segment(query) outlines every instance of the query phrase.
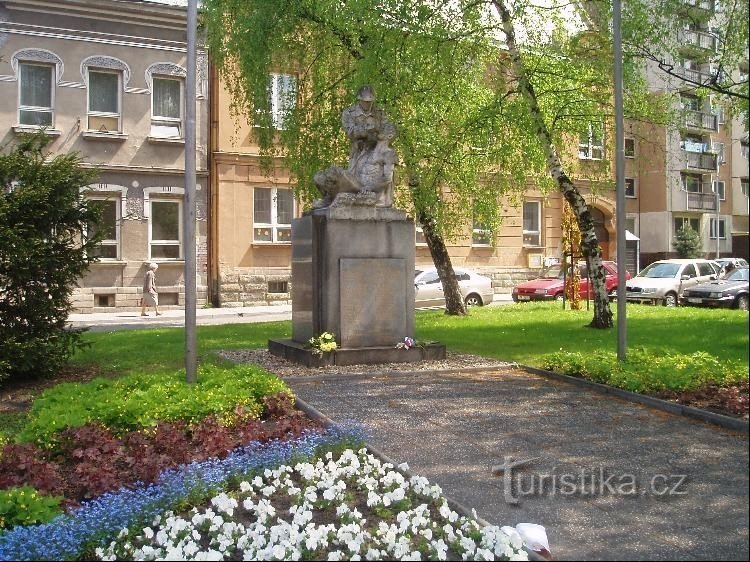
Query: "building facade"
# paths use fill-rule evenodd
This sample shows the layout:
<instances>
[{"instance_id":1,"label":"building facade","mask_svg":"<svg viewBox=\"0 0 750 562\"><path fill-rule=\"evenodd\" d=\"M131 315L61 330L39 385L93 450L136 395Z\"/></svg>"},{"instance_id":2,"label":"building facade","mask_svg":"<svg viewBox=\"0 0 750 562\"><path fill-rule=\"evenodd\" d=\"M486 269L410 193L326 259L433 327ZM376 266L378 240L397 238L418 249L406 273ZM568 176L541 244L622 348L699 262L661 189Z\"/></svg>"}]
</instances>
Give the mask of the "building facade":
<instances>
[{"instance_id":1,"label":"building facade","mask_svg":"<svg viewBox=\"0 0 750 562\"><path fill-rule=\"evenodd\" d=\"M0 118L4 143L13 142L19 134L43 129L51 139L50 154L79 152L85 165L99 171L98 181L86 189L86 196L102 207L105 236L96 262L74 292L74 307L79 312L137 309L147 262L159 263L158 282L161 306L184 306L184 241L182 229L185 142L186 8L149 1L74 0L51 3L39 0L0 1ZM205 299L207 279L207 88L207 57L201 52L197 72L197 207L196 246L198 250L197 282L199 303Z\"/></svg>"}]
</instances>

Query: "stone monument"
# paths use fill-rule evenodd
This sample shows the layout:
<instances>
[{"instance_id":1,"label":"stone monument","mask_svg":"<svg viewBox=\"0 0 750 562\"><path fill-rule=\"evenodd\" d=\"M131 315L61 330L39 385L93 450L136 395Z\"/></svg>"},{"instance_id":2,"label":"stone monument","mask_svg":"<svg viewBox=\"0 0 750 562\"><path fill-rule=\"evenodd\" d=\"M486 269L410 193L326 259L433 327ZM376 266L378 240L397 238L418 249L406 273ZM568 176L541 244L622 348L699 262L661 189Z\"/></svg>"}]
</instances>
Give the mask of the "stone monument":
<instances>
[{"instance_id":1,"label":"stone monument","mask_svg":"<svg viewBox=\"0 0 750 562\"><path fill-rule=\"evenodd\" d=\"M351 144L348 168L332 166L315 174L314 181L322 196L304 216L292 221L292 340L269 340L269 349L272 353L309 365L324 363L348 364L416 361L425 358L444 358L445 347L433 344L409 350L395 347L398 343L414 336L414 298L415 240L413 220L403 211L393 207L393 175L397 157L390 144L396 135L396 128L381 109L374 105L374 92L369 85L358 90L358 103L344 110L341 117L343 128ZM306 347L307 340L324 332L335 334L339 349L321 358L314 355Z\"/></svg>"}]
</instances>

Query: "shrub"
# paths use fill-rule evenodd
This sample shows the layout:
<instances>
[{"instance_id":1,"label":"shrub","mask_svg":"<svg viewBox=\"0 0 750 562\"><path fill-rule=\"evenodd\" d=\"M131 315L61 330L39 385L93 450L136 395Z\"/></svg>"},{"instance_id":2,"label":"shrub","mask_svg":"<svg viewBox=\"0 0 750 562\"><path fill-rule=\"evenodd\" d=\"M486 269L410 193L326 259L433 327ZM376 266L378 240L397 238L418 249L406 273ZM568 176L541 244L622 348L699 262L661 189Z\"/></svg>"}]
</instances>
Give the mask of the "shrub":
<instances>
[{"instance_id":1,"label":"shrub","mask_svg":"<svg viewBox=\"0 0 750 562\"><path fill-rule=\"evenodd\" d=\"M263 411L262 400L264 396L280 392L292 394L287 385L277 377L253 365L240 365L228 368L211 365L204 365L199 368L198 383L194 385L186 384L184 370L166 375L132 374L119 379L96 379L87 383L65 383L46 390L34 402L26 424L19 434L19 441L34 442L42 446L57 445L58 432L68 427L78 427L95 420L118 435L134 429L156 426L158 422L182 420L190 424L199 422L211 414L225 425L237 418L239 406L243 415L258 419Z\"/></svg>"},{"instance_id":2,"label":"shrub","mask_svg":"<svg viewBox=\"0 0 750 562\"><path fill-rule=\"evenodd\" d=\"M618 361L615 353L606 351L593 354L587 354L576 352L558 352L544 356L542 360L543 368L567 375L580 377L632 391L644 393L653 393L669 390L677 391L694 390L710 385L724 386L747 381L747 370L740 361L722 361L705 352L697 352L690 354L664 353L654 353L644 349L634 349L628 352L627 360L623 362Z\"/></svg>"},{"instance_id":3,"label":"shrub","mask_svg":"<svg viewBox=\"0 0 750 562\"><path fill-rule=\"evenodd\" d=\"M699 257L702 244L699 234L688 225L686 223L675 235L675 241L674 239L675 250L680 258L694 258Z\"/></svg>"},{"instance_id":4,"label":"shrub","mask_svg":"<svg viewBox=\"0 0 750 562\"><path fill-rule=\"evenodd\" d=\"M21 486L0 491L0 529L9 529L18 525L29 525L49 522L63 511L60 507L61 497L43 495L31 486Z\"/></svg>"},{"instance_id":5,"label":"shrub","mask_svg":"<svg viewBox=\"0 0 750 562\"><path fill-rule=\"evenodd\" d=\"M47 161L43 152L48 140L44 133L24 137L15 148L0 154L0 277L0 380L8 378L24 378L54 374L81 345L80 331L66 330L65 325L71 308L70 297L74 284L87 270L102 234L92 234L96 229L86 228L99 220L100 210L88 204L81 190L94 181L95 172L82 168L77 154L64 154Z\"/></svg>"}]
</instances>

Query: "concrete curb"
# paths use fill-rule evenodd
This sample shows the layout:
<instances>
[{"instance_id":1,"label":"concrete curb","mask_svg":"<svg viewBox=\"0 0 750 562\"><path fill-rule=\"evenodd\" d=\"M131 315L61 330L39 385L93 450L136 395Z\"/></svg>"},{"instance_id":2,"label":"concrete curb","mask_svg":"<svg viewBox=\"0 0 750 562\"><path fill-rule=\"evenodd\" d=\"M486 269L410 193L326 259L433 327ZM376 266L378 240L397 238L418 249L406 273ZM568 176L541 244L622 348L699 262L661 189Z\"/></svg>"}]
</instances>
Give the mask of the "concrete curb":
<instances>
[{"instance_id":1,"label":"concrete curb","mask_svg":"<svg viewBox=\"0 0 750 562\"><path fill-rule=\"evenodd\" d=\"M329 375L323 374L311 375L289 376L282 377L284 381L325 380L335 381L360 377L387 376L404 376L425 374L425 370L392 370L375 371L364 373L342 374ZM429 371L429 374L434 375L462 373L470 373L483 372L512 367L515 368L516 364L505 363L496 365L473 367L437 369Z\"/></svg>"},{"instance_id":2,"label":"concrete curb","mask_svg":"<svg viewBox=\"0 0 750 562\"><path fill-rule=\"evenodd\" d=\"M306 414L310 418L323 424L324 428L336 428L337 424L330 418L298 397L295 397L295 406ZM443 494L450 508L462 516L476 520L482 527L491 526L489 522L479 516L463 504ZM402 473L406 478L410 478L415 475L411 470L398 468L399 464L370 443L366 442L366 447L372 454L383 462L392 464L394 469ZM529 560L538 561L546 560L539 555L525 546L524 549L528 555Z\"/></svg>"},{"instance_id":3,"label":"concrete curb","mask_svg":"<svg viewBox=\"0 0 750 562\"><path fill-rule=\"evenodd\" d=\"M519 364L515 364L518 368L531 373L549 378L563 381L601 393L608 394L627 400L667 412L695 419L747 434L750 432L750 425L748 421L689 406L679 404L660 399L571 376Z\"/></svg>"}]
</instances>

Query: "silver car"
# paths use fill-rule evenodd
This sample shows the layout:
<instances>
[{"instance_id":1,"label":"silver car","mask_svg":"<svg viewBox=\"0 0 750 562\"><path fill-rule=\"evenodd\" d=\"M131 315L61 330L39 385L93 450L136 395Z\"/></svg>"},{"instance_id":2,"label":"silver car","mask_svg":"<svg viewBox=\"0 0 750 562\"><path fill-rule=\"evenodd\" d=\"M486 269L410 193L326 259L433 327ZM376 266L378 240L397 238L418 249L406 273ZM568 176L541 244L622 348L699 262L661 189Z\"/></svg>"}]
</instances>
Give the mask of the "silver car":
<instances>
[{"instance_id":1,"label":"silver car","mask_svg":"<svg viewBox=\"0 0 750 562\"><path fill-rule=\"evenodd\" d=\"M454 273L457 280L461 294L467 306L480 306L488 304L493 301L494 295L491 279L468 269L454 268ZM435 267L425 268L420 268L415 271L415 303L416 307L437 306L445 306L445 301L442 285Z\"/></svg>"},{"instance_id":2,"label":"silver car","mask_svg":"<svg viewBox=\"0 0 750 562\"><path fill-rule=\"evenodd\" d=\"M718 266L706 259L670 259L654 262L641 271L638 275L627 281L626 297L628 302L659 304L676 307L685 289L701 283L717 279L720 272Z\"/></svg>"}]
</instances>

